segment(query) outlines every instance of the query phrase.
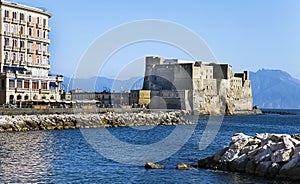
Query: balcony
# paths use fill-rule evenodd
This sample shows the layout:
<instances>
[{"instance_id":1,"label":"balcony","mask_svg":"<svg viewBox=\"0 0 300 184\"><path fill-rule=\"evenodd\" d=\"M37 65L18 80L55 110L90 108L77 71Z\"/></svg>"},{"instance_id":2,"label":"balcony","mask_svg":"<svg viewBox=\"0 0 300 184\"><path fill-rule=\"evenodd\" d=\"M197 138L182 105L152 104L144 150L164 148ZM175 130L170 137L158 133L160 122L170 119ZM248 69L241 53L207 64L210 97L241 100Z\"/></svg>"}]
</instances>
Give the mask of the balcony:
<instances>
[{"instance_id":1,"label":"balcony","mask_svg":"<svg viewBox=\"0 0 300 184\"><path fill-rule=\"evenodd\" d=\"M33 54L34 54L34 50L30 48L28 48L27 51L28 53Z\"/></svg>"},{"instance_id":2,"label":"balcony","mask_svg":"<svg viewBox=\"0 0 300 184\"><path fill-rule=\"evenodd\" d=\"M10 63L11 65L11 60L7 59L4 59L5 64L9 65Z\"/></svg>"},{"instance_id":3,"label":"balcony","mask_svg":"<svg viewBox=\"0 0 300 184\"><path fill-rule=\"evenodd\" d=\"M26 52L26 48L22 47L20 48L20 52Z\"/></svg>"},{"instance_id":4,"label":"balcony","mask_svg":"<svg viewBox=\"0 0 300 184\"><path fill-rule=\"evenodd\" d=\"M4 31L3 35L4 34L5 36L9 36L13 35L9 32Z\"/></svg>"},{"instance_id":5,"label":"balcony","mask_svg":"<svg viewBox=\"0 0 300 184\"><path fill-rule=\"evenodd\" d=\"M40 89L39 92L41 94L49 94L50 92L50 90L48 89Z\"/></svg>"},{"instance_id":6,"label":"balcony","mask_svg":"<svg viewBox=\"0 0 300 184\"><path fill-rule=\"evenodd\" d=\"M17 60L13 60L13 63L11 64L15 65L19 65L19 61Z\"/></svg>"},{"instance_id":7,"label":"balcony","mask_svg":"<svg viewBox=\"0 0 300 184\"><path fill-rule=\"evenodd\" d=\"M20 47L13 47L12 50L16 52L20 51Z\"/></svg>"},{"instance_id":8,"label":"balcony","mask_svg":"<svg viewBox=\"0 0 300 184\"><path fill-rule=\"evenodd\" d=\"M24 20L20 20L20 24L22 25L26 25L27 22Z\"/></svg>"},{"instance_id":9,"label":"balcony","mask_svg":"<svg viewBox=\"0 0 300 184\"><path fill-rule=\"evenodd\" d=\"M4 17L4 22L11 22L12 20L12 19L8 17Z\"/></svg>"},{"instance_id":10,"label":"balcony","mask_svg":"<svg viewBox=\"0 0 300 184\"><path fill-rule=\"evenodd\" d=\"M35 23L31 22L27 22L27 25L30 27L34 27L35 25Z\"/></svg>"},{"instance_id":11,"label":"balcony","mask_svg":"<svg viewBox=\"0 0 300 184\"><path fill-rule=\"evenodd\" d=\"M25 39L26 37L27 39L27 35L26 35L22 33L20 33L20 37Z\"/></svg>"},{"instance_id":12,"label":"balcony","mask_svg":"<svg viewBox=\"0 0 300 184\"><path fill-rule=\"evenodd\" d=\"M44 64L41 65L43 68L50 69L50 65L46 64Z\"/></svg>"},{"instance_id":13,"label":"balcony","mask_svg":"<svg viewBox=\"0 0 300 184\"><path fill-rule=\"evenodd\" d=\"M58 82L63 82L63 76L57 76L56 78Z\"/></svg>"},{"instance_id":14,"label":"balcony","mask_svg":"<svg viewBox=\"0 0 300 184\"><path fill-rule=\"evenodd\" d=\"M36 50L36 54L39 55L41 55L43 52L40 50Z\"/></svg>"},{"instance_id":15,"label":"balcony","mask_svg":"<svg viewBox=\"0 0 300 184\"><path fill-rule=\"evenodd\" d=\"M39 29L43 28L43 25L39 24L36 24L36 28L41 28Z\"/></svg>"},{"instance_id":16,"label":"balcony","mask_svg":"<svg viewBox=\"0 0 300 184\"><path fill-rule=\"evenodd\" d=\"M19 20L15 19L14 17L12 20L12 23L19 24Z\"/></svg>"},{"instance_id":17,"label":"balcony","mask_svg":"<svg viewBox=\"0 0 300 184\"><path fill-rule=\"evenodd\" d=\"M4 48L4 50L9 50L9 52L12 48L13 47L9 45L5 45Z\"/></svg>"},{"instance_id":18,"label":"balcony","mask_svg":"<svg viewBox=\"0 0 300 184\"><path fill-rule=\"evenodd\" d=\"M20 37L20 34L18 33L12 33L12 37L16 37L16 38Z\"/></svg>"},{"instance_id":19,"label":"balcony","mask_svg":"<svg viewBox=\"0 0 300 184\"><path fill-rule=\"evenodd\" d=\"M44 29L50 32L51 30L52 29L48 26L44 26Z\"/></svg>"},{"instance_id":20,"label":"balcony","mask_svg":"<svg viewBox=\"0 0 300 184\"><path fill-rule=\"evenodd\" d=\"M48 56L50 56L51 55L49 51L43 51L43 55Z\"/></svg>"},{"instance_id":21,"label":"balcony","mask_svg":"<svg viewBox=\"0 0 300 184\"><path fill-rule=\"evenodd\" d=\"M26 66L26 62L25 61L21 61L20 64L22 66Z\"/></svg>"},{"instance_id":22,"label":"balcony","mask_svg":"<svg viewBox=\"0 0 300 184\"><path fill-rule=\"evenodd\" d=\"M15 92L18 93L25 93L26 89L27 90L29 89L19 88L15 88Z\"/></svg>"}]
</instances>

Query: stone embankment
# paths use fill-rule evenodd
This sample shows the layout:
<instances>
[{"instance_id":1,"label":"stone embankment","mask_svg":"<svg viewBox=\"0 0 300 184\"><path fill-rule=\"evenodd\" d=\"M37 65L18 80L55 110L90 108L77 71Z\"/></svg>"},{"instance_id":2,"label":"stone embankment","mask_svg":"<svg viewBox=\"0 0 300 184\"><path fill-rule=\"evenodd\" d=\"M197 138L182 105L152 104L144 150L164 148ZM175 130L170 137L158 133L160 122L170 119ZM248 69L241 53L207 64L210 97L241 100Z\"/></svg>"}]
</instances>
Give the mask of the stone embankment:
<instances>
[{"instance_id":1,"label":"stone embankment","mask_svg":"<svg viewBox=\"0 0 300 184\"><path fill-rule=\"evenodd\" d=\"M112 127L135 126L147 126L170 125L191 124L193 123L183 117L189 113L186 111L177 111L173 112L157 112L145 113L141 112L137 113L129 113L131 112L119 113L109 112L101 114L62 114L40 115L18 115L8 116L6 115L0 116L0 132L11 131L20 131L43 130L53 130L81 128L99 128Z\"/></svg>"},{"instance_id":2,"label":"stone embankment","mask_svg":"<svg viewBox=\"0 0 300 184\"><path fill-rule=\"evenodd\" d=\"M300 134L291 135L283 134L257 134L254 136L248 136L242 133L237 133L232 138L230 145L224 148L211 157L206 158L198 161L198 167L203 168L219 170L242 172L257 175L268 178L276 178L296 180L300 180Z\"/></svg>"}]
</instances>

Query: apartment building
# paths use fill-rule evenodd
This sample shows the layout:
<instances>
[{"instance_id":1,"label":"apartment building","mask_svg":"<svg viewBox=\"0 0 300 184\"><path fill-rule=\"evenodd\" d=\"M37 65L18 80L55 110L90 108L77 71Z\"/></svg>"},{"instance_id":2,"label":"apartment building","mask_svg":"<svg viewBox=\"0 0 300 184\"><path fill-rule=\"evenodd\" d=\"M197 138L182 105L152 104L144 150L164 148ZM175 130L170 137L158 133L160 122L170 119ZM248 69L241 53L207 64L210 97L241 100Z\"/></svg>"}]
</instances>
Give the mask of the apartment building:
<instances>
[{"instance_id":1,"label":"apartment building","mask_svg":"<svg viewBox=\"0 0 300 184\"><path fill-rule=\"evenodd\" d=\"M50 30L49 21L52 15L44 9L31 7L10 2L3 1L1 2L0 25L0 104L16 104L20 102L27 102L47 100L58 101L61 99L61 85L63 81L63 76L52 76L49 71L50 69L50 58L49 46L50 42L49 35Z\"/></svg>"}]
</instances>

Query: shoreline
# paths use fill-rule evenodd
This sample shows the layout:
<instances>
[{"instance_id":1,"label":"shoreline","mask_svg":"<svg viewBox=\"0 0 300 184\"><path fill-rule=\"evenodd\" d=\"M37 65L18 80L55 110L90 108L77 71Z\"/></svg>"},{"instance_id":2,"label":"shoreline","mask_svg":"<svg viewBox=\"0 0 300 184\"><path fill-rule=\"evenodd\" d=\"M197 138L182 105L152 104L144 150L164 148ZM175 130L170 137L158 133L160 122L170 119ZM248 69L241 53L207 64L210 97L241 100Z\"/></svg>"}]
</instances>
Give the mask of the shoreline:
<instances>
[{"instance_id":1,"label":"shoreline","mask_svg":"<svg viewBox=\"0 0 300 184\"><path fill-rule=\"evenodd\" d=\"M63 109L58 108L54 109L0 109L0 132L14 132L27 131L50 130L76 129L85 128L100 128L134 126L170 126L194 124L196 122L192 122L185 118L185 116L200 116L205 117L210 115L196 113L194 112L182 110L160 110L138 109L120 109L114 108L98 109ZM249 111L245 112L241 112L230 116L235 116L261 114L256 111Z\"/></svg>"},{"instance_id":2,"label":"shoreline","mask_svg":"<svg viewBox=\"0 0 300 184\"><path fill-rule=\"evenodd\" d=\"M129 112L119 113L109 112L98 114L94 113L62 114L47 114L25 115L4 115L0 116L0 132L14 132L27 131L50 130L76 129L85 128L103 128L114 127L137 126L166 126L183 125L194 124L194 123L184 118L184 116L188 115L188 111L161 112L163 111L156 112L146 113L142 112Z\"/></svg>"}]
</instances>

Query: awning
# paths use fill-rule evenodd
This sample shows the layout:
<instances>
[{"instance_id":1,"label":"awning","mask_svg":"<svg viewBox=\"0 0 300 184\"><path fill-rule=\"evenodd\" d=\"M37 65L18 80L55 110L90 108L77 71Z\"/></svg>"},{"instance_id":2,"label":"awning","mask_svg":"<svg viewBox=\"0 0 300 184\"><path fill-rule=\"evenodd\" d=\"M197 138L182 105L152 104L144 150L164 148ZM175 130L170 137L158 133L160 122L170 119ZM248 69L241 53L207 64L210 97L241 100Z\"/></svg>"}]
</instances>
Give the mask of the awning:
<instances>
[{"instance_id":1,"label":"awning","mask_svg":"<svg viewBox=\"0 0 300 184\"><path fill-rule=\"evenodd\" d=\"M27 69L23 67L19 67L9 66L4 66L4 69L14 71L27 71Z\"/></svg>"},{"instance_id":2,"label":"awning","mask_svg":"<svg viewBox=\"0 0 300 184\"><path fill-rule=\"evenodd\" d=\"M58 85L56 83L52 82L50 83L50 87L58 87Z\"/></svg>"}]
</instances>

